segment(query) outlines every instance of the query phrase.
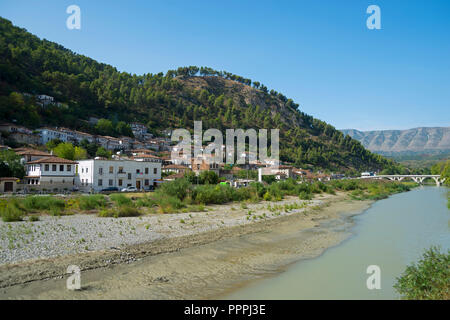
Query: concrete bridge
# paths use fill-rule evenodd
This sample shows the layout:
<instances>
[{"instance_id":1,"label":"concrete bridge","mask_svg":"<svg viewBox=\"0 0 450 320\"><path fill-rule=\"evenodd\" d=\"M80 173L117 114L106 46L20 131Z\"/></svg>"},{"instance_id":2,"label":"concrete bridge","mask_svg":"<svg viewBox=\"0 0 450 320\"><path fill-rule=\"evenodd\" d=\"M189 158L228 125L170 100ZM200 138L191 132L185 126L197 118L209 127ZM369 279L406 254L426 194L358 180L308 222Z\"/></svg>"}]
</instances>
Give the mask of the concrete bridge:
<instances>
[{"instance_id":1,"label":"concrete bridge","mask_svg":"<svg viewBox=\"0 0 450 320\"><path fill-rule=\"evenodd\" d=\"M386 178L393 181L401 181L408 178L413 180L417 183L422 184L424 180L428 178L432 178L436 183L437 187L438 186L445 182L446 178L441 178L441 176L439 175L377 175L373 177L376 178Z\"/></svg>"}]
</instances>

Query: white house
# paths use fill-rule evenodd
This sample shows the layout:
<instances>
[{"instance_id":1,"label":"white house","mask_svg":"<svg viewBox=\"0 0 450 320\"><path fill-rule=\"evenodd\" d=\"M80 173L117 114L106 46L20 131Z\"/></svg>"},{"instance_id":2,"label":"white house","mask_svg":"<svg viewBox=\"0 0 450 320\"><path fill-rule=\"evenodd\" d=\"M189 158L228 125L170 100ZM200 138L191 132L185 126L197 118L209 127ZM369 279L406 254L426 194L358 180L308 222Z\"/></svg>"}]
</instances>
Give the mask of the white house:
<instances>
[{"instance_id":1,"label":"white house","mask_svg":"<svg viewBox=\"0 0 450 320\"><path fill-rule=\"evenodd\" d=\"M39 133L41 139L40 140L41 144L45 144L50 141L55 139L59 139L63 142L67 142L70 140L72 140L73 134L70 133L66 131L62 131L56 128L55 129L49 128L41 128L37 130Z\"/></svg>"},{"instance_id":2,"label":"white house","mask_svg":"<svg viewBox=\"0 0 450 320\"><path fill-rule=\"evenodd\" d=\"M39 104L43 106L47 106L47 105L55 102L55 101L54 97L42 94L43 95L37 95L36 98L37 99Z\"/></svg>"},{"instance_id":3,"label":"white house","mask_svg":"<svg viewBox=\"0 0 450 320\"><path fill-rule=\"evenodd\" d=\"M26 170L25 183L30 191L33 189L44 191L55 191L72 190L75 186L75 166L77 162L52 156L28 162L26 165Z\"/></svg>"},{"instance_id":4,"label":"white house","mask_svg":"<svg viewBox=\"0 0 450 320\"><path fill-rule=\"evenodd\" d=\"M130 127L131 127L133 134L136 138L141 139L147 134L147 127L144 125L140 123L134 122L135 123L131 123Z\"/></svg>"},{"instance_id":5,"label":"white house","mask_svg":"<svg viewBox=\"0 0 450 320\"><path fill-rule=\"evenodd\" d=\"M133 186L140 190L146 189L156 185L156 181L161 179L161 162L126 160L125 159L115 160L89 159L91 160L83 160L79 161L76 169L77 175L76 183L79 187L80 191L93 191L97 192L110 187L124 188L129 186Z\"/></svg>"}]
</instances>

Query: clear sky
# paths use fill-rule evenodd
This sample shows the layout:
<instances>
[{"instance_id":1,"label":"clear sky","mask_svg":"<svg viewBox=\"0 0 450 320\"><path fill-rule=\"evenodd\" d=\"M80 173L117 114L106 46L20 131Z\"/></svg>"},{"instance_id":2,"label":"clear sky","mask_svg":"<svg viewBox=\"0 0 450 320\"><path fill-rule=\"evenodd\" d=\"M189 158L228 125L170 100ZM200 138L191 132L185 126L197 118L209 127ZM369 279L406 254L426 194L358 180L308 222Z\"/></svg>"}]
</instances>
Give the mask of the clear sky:
<instances>
[{"instance_id":1,"label":"clear sky","mask_svg":"<svg viewBox=\"0 0 450 320\"><path fill-rule=\"evenodd\" d=\"M163 72L182 66L194 65L211 67L217 70L225 70L262 83L299 103L301 110L340 128L354 128L362 130L383 129L404 129L421 126L450 126L450 1L378 0L307 1L199 0L122 1L52 0L0 0L0 15L36 35L61 44L70 49L116 67L120 70L138 74ZM81 8L81 30L66 29L66 8L73 3ZM381 8L381 30L370 30L366 27L367 7L373 3Z\"/></svg>"}]
</instances>

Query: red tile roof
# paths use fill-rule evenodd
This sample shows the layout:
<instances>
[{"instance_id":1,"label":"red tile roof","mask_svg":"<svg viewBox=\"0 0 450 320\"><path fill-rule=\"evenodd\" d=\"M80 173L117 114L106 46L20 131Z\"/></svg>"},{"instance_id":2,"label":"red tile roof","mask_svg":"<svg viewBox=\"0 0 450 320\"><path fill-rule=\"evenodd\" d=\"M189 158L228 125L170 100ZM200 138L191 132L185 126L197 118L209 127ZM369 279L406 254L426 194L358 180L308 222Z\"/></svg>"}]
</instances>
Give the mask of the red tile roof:
<instances>
[{"instance_id":1,"label":"red tile roof","mask_svg":"<svg viewBox=\"0 0 450 320\"><path fill-rule=\"evenodd\" d=\"M29 164L34 164L47 163L66 164L77 164L77 162L70 160L65 159L53 156L49 156L51 157L47 157L43 158L33 161L26 163Z\"/></svg>"}]
</instances>

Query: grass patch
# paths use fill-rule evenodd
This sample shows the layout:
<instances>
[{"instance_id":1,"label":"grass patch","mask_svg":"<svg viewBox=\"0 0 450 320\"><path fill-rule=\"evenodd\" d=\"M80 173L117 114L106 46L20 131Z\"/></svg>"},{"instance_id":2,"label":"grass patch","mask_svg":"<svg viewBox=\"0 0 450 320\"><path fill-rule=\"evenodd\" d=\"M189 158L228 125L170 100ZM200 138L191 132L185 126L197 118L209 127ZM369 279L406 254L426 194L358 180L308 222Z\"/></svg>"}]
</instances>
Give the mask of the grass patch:
<instances>
[{"instance_id":1,"label":"grass patch","mask_svg":"<svg viewBox=\"0 0 450 320\"><path fill-rule=\"evenodd\" d=\"M133 204L133 202L131 198L129 198L122 194L112 194L111 193L110 198L117 206L132 206Z\"/></svg>"},{"instance_id":2,"label":"grass patch","mask_svg":"<svg viewBox=\"0 0 450 320\"><path fill-rule=\"evenodd\" d=\"M82 196L77 199L78 201L78 205L79 209L84 210L91 210L100 209L106 207L107 203L106 198L104 195L90 195L88 196Z\"/></svg>"}]
</instances>

